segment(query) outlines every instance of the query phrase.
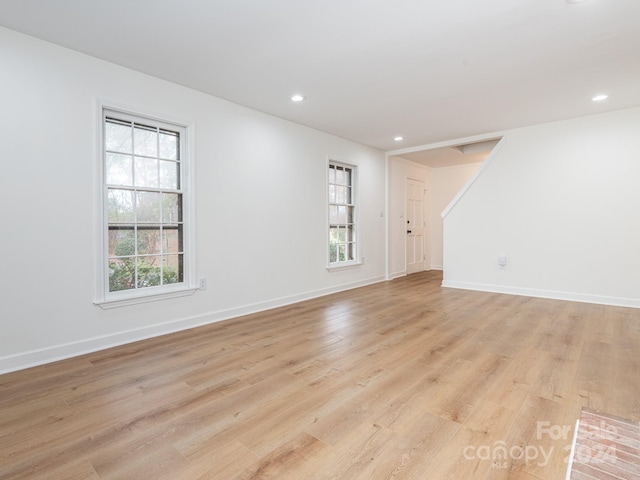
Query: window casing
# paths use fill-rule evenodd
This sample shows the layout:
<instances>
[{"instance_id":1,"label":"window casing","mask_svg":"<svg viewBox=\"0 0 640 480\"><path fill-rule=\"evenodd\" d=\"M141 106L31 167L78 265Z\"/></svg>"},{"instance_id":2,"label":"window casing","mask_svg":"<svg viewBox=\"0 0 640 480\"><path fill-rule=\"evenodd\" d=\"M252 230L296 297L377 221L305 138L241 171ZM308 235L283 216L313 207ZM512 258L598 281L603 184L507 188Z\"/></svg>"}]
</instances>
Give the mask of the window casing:
<instances>
[{"instance_id":1,"label":"window casing","mask_svg":"<svg viewBox=\"0 0 640 480\"><path fill-rule=\"evenodd\" d=\"M195 289L193 274L193 222L191 212L192 189L188 181L189 164L187 151L188 127L102 107L101 130L101 225L102 247L100 251L101 281L97 292L98 304L117 306L156 299L161 296L192 293Z\"/></svg>"},{"instance_id":2,"label":"window casing","mask_svg":"<svg viewBox=\"0 0 640 480\"><path fill-rule=\"evenodd\" d=\"M329 161L328 172L328 248L328 259L329 267L334 267L352 265L357 263L358 249L358 242L355 182L356 170L355 166Z\"/></svg>"}]
</instances>

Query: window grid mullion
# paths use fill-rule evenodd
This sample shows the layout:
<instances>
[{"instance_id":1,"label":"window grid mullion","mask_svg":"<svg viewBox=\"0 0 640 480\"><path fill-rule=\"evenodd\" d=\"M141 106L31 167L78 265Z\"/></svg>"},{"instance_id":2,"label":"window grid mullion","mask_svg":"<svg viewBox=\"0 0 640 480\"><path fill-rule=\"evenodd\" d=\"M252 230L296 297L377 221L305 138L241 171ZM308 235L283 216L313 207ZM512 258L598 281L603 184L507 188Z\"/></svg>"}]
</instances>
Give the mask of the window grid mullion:
<instances>
[{"instance_id":1,"label":"window grid mullion","mask_svg":"<svg viewBox=\"0 0 640 480\"><path fill-rule=\"evenodd\" d=\"M125 185L109 184L104 185L109 189L116 189L134 191L144 192L167 193L182 194L185 193L181 190L161 188L147 187L140 187Z\"/></svg>"},{"instance_id":2,"label":"window grid mullion","mask_svg":"<svg viewBox=\"0 0 640 480\"><path fill-rule=\"evenodd\" d=\"M160 195L160 221L159 236L160 250L159 248L160 256L160 285L164 285L164 274L163 276L164 260L163 249L164 245L163 238L163 232L164 216L163 212L164 206L164 194L161 190ZM157 156L156 161L156 176L159 188L161 188L160 173L160 130L157 126L155 129L156 135L156 152Z\"/></svg>"},{"instance_id":3,"label":"window grid mullion","mask_svg":"<svg viewBox=\"0 0 640 480\"><path fill-rule=\"evenodd\" d=\"M134 255L135 253L134 262L134 269L135 273L134 278L134 290L137 290L139 285L138 256L138 244L139 242L138 237L139 233L137 217L138 211L138 192L135 188L133 193L134 197L134 209L133 207L134 215L134 227L135 231L134 240ZM135 165L134 167L134 173L135 171Z\"/></svg>"}]
</instances>

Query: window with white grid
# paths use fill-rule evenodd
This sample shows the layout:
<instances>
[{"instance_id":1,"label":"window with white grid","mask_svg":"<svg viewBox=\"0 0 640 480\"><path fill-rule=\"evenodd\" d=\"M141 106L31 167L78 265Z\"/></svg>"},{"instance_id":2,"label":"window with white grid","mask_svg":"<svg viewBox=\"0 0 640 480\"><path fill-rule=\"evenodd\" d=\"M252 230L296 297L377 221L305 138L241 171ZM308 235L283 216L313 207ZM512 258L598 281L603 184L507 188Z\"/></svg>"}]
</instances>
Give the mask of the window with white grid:
<instances>
[{"instance_id":1,"label":"window with white grid","mask_svg":"<svg viewBox=\"0 0 640 480\"><path fill-rule=\"evenodd\" d=\"M103 238L103 300L149 296L182 290L190 287L189 257L192 253L188 248L192 225L188 224L185 172L187 164L185 157L186 127L104 108L102 120Z\"/></svg>"},{"instance_id":2,"label":"window with white grid","mask_svg":"<svg viewBox=\"0 0 640 480\"><path fill-rule=\"evenodd\" d=\"M355 264L357 257L357 235L355 193L355 167L353 166L330 161L328 174L329 222L329 266L335 266Z\"/></svg>"}]
</instances>

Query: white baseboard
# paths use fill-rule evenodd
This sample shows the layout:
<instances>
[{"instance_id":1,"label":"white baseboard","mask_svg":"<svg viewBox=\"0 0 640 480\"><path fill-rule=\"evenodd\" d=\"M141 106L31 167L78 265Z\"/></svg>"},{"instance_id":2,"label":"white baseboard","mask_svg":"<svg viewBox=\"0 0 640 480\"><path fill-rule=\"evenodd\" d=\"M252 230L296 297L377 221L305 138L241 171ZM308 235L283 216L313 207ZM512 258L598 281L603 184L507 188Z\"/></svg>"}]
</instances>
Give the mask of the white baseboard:
<instances>
[{"instance_id":1,"label":"white baseboard","mask_svg":"<svg viewBox=\"0 0 640 480\"><path fill-rule=\"evenodd\" d=\"M368 285L385 281L384 276L378 276L366 280L344 284L317 290L224 310L217 311L145 327L77 341L0 357L0 374L7 373L61 360L118 346L191 328L218 322L245 315L284 306L319 297Z\"/></svg>"},{"instance_id":2,"label":"white baseboard","mask_svg":"<svg viewBox=\"0 0 640 480\"><path fill-rule=\"evenodd\" d=\"M398 278L405 277L408 275L406 270L402 271L400 271L392 273L389 274L387 278L388 280L392 280ZM424 271L431 271L435 270L442 271L444 267L440 266L427 266Z\"/></svg>"},{"instance_id":3,"label":"white baseboard","mask_svg":"<svg viewBox=\"0 0 640 480\"><path fill-rule=\"evenodd\" d=\"M391 280L402 277L407 276L407 273L405 269L404 271L400 271L392 273L389 273L387 280Z\"/></svg>"},{"instance_id":4,"label":"white baseboard","mask_svg":"<svg viewBox=\"0 0 640 480\"><path fill-rule=\"evenodd\" d=\"M604 296L572 292L558 291L539 289L487 284L483 284L467 282L448 281L444 280L441 285L444 287L507 294L560 300L616 306L636 308L640 308L640 299Z\"/></svg>"}]
</instances>

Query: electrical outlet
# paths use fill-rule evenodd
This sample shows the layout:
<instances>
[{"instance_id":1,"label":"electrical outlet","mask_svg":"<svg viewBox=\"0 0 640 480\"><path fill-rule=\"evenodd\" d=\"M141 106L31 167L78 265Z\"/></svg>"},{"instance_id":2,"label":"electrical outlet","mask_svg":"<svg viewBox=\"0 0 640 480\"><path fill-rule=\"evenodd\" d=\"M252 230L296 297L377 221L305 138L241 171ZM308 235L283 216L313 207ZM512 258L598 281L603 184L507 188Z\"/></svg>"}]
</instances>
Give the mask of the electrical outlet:
<instances>
[{"instance_id":1,"label":"electrical outlet","mask_svg":"<svg viewBox=\"0 0 640 480\"><path fill-rule=\"evenodd\" d=\"M205 278L201 278L199 281L199 289L202 290L206 290L207 288L207 279Z\"/></svg>"}]
</instances>

